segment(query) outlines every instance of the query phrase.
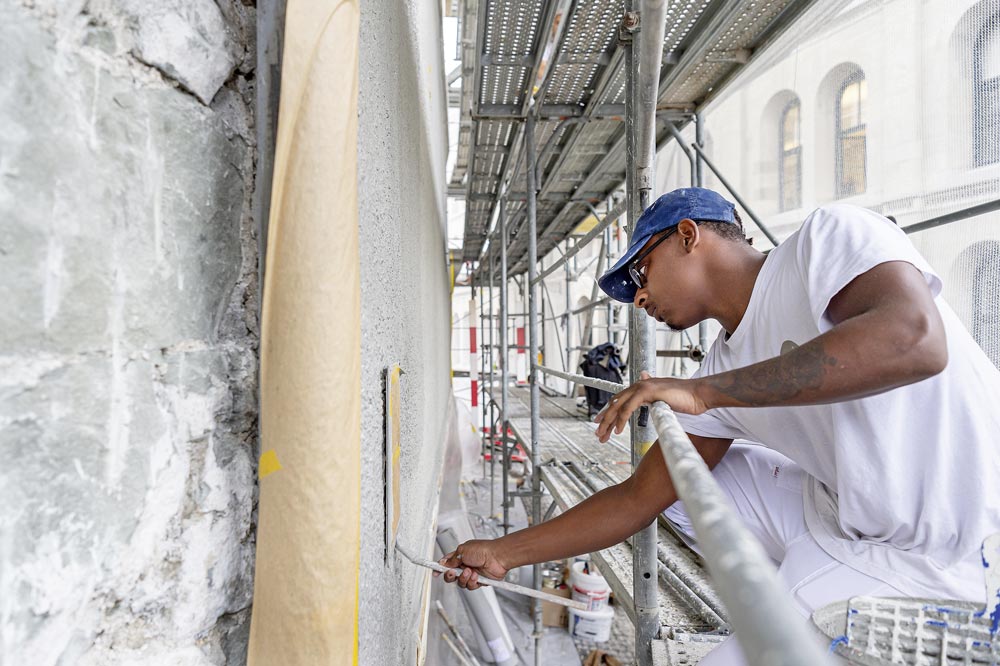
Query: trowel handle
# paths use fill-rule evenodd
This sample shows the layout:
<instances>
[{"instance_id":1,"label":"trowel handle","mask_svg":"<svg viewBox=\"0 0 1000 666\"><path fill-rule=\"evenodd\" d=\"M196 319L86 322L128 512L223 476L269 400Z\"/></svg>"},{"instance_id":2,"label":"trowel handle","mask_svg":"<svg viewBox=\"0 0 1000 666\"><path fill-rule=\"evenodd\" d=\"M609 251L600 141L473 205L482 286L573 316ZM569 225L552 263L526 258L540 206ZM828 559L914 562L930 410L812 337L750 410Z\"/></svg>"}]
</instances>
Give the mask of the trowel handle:
<instances>
[{"instance_id":1,"label":"trowel handle","mask_svg":"<svg viewBox=\"0 0 1000 666\"><path fill-rule=\"evenodd\" d=\"M485 585L557 604L578 610L586 611L588 608L586 603L567 598L561 597L504 581L481 577L477 580L480 585ZM441 573L451 572L457 576L461 574L463 570L459 568L451 569L436 562L411 556L398 542L396 548L404 558L416 565Z\"/></svg>"}]
</instances>

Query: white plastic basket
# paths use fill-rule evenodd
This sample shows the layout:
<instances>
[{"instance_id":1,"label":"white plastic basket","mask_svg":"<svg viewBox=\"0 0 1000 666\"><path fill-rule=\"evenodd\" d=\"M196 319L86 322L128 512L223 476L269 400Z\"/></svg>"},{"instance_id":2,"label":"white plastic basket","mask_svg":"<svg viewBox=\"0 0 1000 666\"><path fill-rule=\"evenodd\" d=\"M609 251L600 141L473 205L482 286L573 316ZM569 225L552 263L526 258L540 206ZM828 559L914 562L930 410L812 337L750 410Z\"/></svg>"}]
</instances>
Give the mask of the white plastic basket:
<instances>
[{"instance_id":1,"label":"white plastic basket","mask_svg":"<svg viewBox=\"0 0 1000 666\"><path fill-rule=\"evenodd\" d=\"M983 665L1000 666L1000 538L1000 533L987 539L983 545L983 560L986 576L987 604L985 608L969 602L908 598L882 598L862 596L828 605L816 611L812 617L817 627L831 639L830 650L853 663L868 666L903 664L909 666L962 666Z\"/></svg>"},{"instance_id":2,"label":"white plastic basket","mask_svg":"<svg viewBox=\"0 0 1000 666\"><path fill-rule=\"evenodd\" d=\"M991 633L991 620L974 603L949 601L944 602L928 599L856 597L846 602L838 602L819 609L813 615L813 621L831 640L831 651L855 663L870 666L897 664L923 666L1000 665L1000 643Z\"/></svg>"}]
</instances>

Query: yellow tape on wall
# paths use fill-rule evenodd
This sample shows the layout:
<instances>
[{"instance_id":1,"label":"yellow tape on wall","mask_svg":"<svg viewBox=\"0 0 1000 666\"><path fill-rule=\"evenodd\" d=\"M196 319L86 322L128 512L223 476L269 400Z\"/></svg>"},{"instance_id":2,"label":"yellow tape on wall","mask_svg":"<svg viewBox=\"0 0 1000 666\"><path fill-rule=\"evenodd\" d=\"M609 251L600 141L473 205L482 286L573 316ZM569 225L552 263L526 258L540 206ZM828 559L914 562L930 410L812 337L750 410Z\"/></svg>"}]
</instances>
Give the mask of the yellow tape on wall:
<instances>
[{"instance_id":1,"label":"yellow tape on wall","mask_svg":"<svg viewBox=\"0 0 1000 666\"><path fill-rule=\"evenodd\" d=\"M359 9L357 0L287 0L279 117L262 318L261 361L261 471L255 588L248 662L251 666L324 666L356 663L360 503L360 299L357 191L357 120Z\"/></svg>"}]
</instances>

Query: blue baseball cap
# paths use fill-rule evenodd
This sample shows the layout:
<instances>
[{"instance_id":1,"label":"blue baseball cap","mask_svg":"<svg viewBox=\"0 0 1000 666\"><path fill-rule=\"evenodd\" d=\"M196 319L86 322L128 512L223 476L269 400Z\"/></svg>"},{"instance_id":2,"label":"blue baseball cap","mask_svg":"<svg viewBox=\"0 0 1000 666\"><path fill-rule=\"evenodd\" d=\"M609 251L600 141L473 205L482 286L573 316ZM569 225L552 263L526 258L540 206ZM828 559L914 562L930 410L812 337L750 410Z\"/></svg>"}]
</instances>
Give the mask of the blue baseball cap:
<instances>
[{"instance_id":1,"label":"blue baseball cap","mask_svg":"<svg viewBox=\"0 0 1000 666\"><path fill-rule=\"evenodd\" d=\"M630 246L623 256L599 280L599 287L613 299L627 303L633 302L638 288L631 278L628 269L634 258L654 235L676 226L684 219L699 221L712 221L736 224L734 213L736 207L717 193L705 188L692 187L676 189L661 196L643 212L636 223Z\"/></svg>"}]
</instances>

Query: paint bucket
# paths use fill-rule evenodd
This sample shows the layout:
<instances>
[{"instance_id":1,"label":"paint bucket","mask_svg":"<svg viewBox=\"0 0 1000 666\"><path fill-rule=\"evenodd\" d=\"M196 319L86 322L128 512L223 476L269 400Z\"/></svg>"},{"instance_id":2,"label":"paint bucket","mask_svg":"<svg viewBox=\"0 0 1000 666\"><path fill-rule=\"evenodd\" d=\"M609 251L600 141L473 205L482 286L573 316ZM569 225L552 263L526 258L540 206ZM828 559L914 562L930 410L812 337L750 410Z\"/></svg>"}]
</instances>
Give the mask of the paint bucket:
<instances>
[{"instance_id":1,"label":"paint bucket","mask_svg":"<svg viewBox=\"0 0 1000 666\"><path fill-rule=\"evenodd\" d=\"M603 577L590 565L590 573L585 573L584 569L588 562L574 562L571 569L570 578L570 585L572 589L572 599L586 603L588 611L597 611L607 608L610 589Z\"/></svg>"},{"instance_id":2,"label":"paint bucket","mask_svg":"<svg viewBox=\"0 0 1000 666\"><path fill-rule=\"evenodd\" d=\"M563 583L564 575L564 570L561 565L542 568L542 587L552 589L558 588Z\"/></svg>"},{"instance_id":3,"label":"paint bucket","mask_svg":"<svg viewBox=\"0 0 1000 666\"><path fill-rule=\"evenodd\" d=\"M597 642L605 642L609 640L614 613L614 609L609 607L594 611L583 611L573 608L569 608L569 627L572 637Z\"/></svg>"}]
</instances>

